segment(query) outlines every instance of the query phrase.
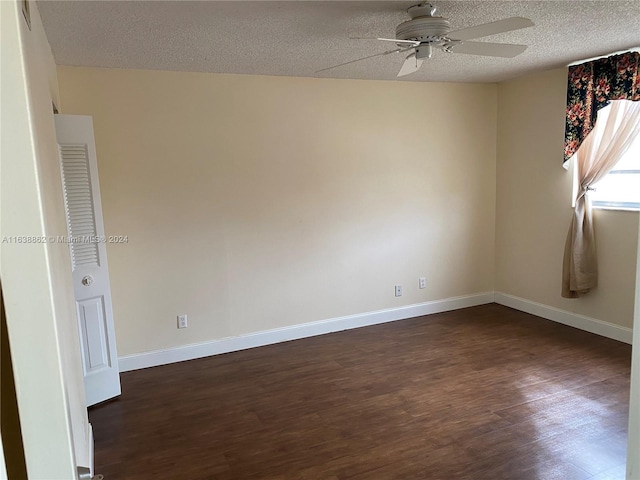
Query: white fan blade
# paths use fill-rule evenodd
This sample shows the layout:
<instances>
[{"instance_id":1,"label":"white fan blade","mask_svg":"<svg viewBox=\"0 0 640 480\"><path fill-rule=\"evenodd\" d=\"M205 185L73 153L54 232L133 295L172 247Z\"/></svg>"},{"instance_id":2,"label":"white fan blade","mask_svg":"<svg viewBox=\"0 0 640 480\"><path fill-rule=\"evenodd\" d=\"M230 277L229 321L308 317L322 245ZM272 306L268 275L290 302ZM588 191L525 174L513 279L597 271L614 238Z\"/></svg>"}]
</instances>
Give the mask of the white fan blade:
<instances>
[{"instance_id":1,"label":"white fan blade","mask_svg":"<svg viewBox=\"0 0 640 480\"><path fill-rule=\"evenodd\" d=\"M336 65L331 66L320 70L315 71L316 74L324 71L343 66L364 60L380 56L382 56L394 53L399 53L407 51L415 47L412 46L405 48L399 48L364 57L353 60Z\"/></svg>"},{"instance_id":2,"label":"white fan blade","mask_svg":"<svg viewBox=\"0 0 640 480\"><path fill-rule=\"evenodd\" d=\"M424 60L416 58L416 53L414 52L407 57L404 62L397 76L398 77L405 76L412 73L416 72L421 66Z\"/></svg>"},{"instance_id":3,"label":"white fan blade","mask_svg":"<svg viewBox=\"0 0 640 480\"><path fill-rule=\"evenodd\" d=\"M507 44L499 43L465 41L465 42L450 47L450 49L453 53L457 53L495 57L512 58L522 53L527 49L526 45Z\"/></svg>"},{"instance_id":4,"label":"white fan blade","mask_svg":"<svg viewBox=\"0 0 640 480\"><path fill-rule=\"evenodd\" d=\"M531 20L521 17L512 17L492 22L454 31L447 33L447 37L453 40L468 40L520 29L534 26L534 24Z\"/></svg>"},{"instance_id":5,"label":"white fan blade","mask_svg":"<svg viewBox=\"0 0 640 480\"><path fill-rule=\"evenodd\" d=\"M388 38L372 37L349 37L350 39L367 40L376 40L396 43L397 44L403 44L409 46L416 46L420 45L420 41L405 40Z\"/></svg>"},{"instance_id":6,"label":"white fan blade","mask_svg":"<svg viewBox=\"0 0 640 480\"><path fill-rule=\"evenodd\" d=\"M384 41L393 42L397 44L404 44L414 46L419 46L420 42L419 41L405 40L396 39L384 38L377 38L377 40Z\"/></svg>"}]
</instances>

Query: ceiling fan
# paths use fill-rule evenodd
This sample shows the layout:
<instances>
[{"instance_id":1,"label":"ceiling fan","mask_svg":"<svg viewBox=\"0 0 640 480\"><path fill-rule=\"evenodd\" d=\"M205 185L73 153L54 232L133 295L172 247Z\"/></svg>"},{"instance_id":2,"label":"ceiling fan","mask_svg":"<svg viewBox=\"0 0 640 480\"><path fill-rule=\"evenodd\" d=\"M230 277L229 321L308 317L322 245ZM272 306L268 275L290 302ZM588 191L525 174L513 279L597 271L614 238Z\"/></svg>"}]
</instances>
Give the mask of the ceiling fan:
<instances>
[{"instance_id":1,"label":"ceiling fan","mask_svg":"<svg viewBox=\"0 0 640 480\"><path fill-rule=\"evenodd\" d=\"M397 48L380 53L364 57L320 70L316 73L339 67L374 57L398 53L409 52L397 76L401 77L415 72L420 68L424 60L432 57L433 49L439 49L447 53L457 53L486 56L509 58L515 57L526 50L526 45L483 42L475 42L470 40L529 27L535 26L531 20L521 17L512 17L451 32L449 19L435 16L436 7L428 3L422 3L411 7L407 11L412 19L399 24L396 28L396 38L375 38L376 40L395 43ZM368 39L361 37L351 37L357 39Z\"/></svg>"}]
</instances>

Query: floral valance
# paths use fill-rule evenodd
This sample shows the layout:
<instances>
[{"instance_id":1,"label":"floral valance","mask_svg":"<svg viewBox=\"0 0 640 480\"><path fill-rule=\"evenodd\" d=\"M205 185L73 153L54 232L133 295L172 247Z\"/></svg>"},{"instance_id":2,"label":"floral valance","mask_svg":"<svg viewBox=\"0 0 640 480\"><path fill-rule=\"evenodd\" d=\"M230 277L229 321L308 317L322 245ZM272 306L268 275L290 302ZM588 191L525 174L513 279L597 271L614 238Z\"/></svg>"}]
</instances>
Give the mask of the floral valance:
<instances>
[{"instance_id":1,"label":"floral valance","mask_svg":"<svg viewBox=\"0 0 640 480\"><path fill-rule=\"evenodd\" d=\"M598 110L606 106L613 100L623 100L640 101L640 74L639 70L640 58L640 52L628 52L623 54L611 56L569 67L564 151L564 162L568 161L578 149L595 124Z\"/></svg>"}]
</instances>

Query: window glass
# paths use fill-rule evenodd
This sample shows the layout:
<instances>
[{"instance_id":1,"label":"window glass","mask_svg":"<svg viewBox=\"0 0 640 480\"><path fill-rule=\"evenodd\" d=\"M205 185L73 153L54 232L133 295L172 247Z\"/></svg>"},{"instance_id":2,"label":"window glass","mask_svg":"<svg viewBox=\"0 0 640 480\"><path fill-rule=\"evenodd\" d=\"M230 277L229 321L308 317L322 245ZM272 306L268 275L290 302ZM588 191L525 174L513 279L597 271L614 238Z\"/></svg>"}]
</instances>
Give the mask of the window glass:
<instances>
[{"instance_id":1,"label":"window glass","mask_svg":"<svg viewBox=\"0 0 640 480\"><path fill-rule=\"evenodd\" d=\"M594 191L590 192L590 196L594 207L620 209L629 209L640 210L640 136L637 136L630 148L618 162L611 172L599 182L593 185ZM610 106L601 109L598 113L598 121L607 119Z\"/></svg>"}]
</instances>

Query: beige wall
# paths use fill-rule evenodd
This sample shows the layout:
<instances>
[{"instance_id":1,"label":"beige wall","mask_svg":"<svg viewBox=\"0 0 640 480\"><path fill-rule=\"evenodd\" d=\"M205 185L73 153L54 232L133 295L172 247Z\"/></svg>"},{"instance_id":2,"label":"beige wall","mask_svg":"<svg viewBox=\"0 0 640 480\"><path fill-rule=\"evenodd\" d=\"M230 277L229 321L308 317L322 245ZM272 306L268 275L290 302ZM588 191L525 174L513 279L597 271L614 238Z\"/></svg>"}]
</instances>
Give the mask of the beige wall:
<instances>
[{"instance_id":1,"label":"beige wall","mask_svg":"<svg viewBox=\"0 0 640 480\"><path fill-rule=\"evenodd\" d=\"M500 84L498 88L498 130L496 240L496 291L502 292L625 327L631 327L633 319L635 275L638 229L638 212L628 212L596 210L595 215L596 236L600 276L598 288L585 297L578 299L564 299L560 297L563 249L571 215L572 174L561 167L563 147L564 119L566 99L566 69L560 69L535 74Z\"/></svg>"},{"instance_id":2,"label":"beige wall","mask_svg":"<svg viewBox=\"0 0 640 480\"><path fill-rule=\"evenodd\" d=\"M108 246L113 299L119 354L131 354L341 316L493 290L494 276L496 104L496 85L433 84L244 76L58 67L64 113L93 115L106 233L128 235L129 244ZM189 329L176 330L176 314L189 314ZM393 284L403 284L404 296L395 299ZM427 277L427 289L418 290L419 276Z\"/></svg>"},{"instance_id":3,"label":"beige wall","mask_svg":"<svg viewBox=\"0 0 640 480\"><path fill-rule=\"evenodd\" d=\"M68 247L63 244L27 244L2 241L0 268L6 310L6 321L16 387L16 393L28 478L67 479L76 477L76 465L89 465L88 422L83 388L77 325L75 316ZM58 97L55 65L35 3L31 3L31 29L27 27L18 2L0 2L2 42L2 70L1 108L2 115L0 233L3 239L16 236L41 237L64 235L66 230L52 106Z\"/></svg>"}]
</instances>

